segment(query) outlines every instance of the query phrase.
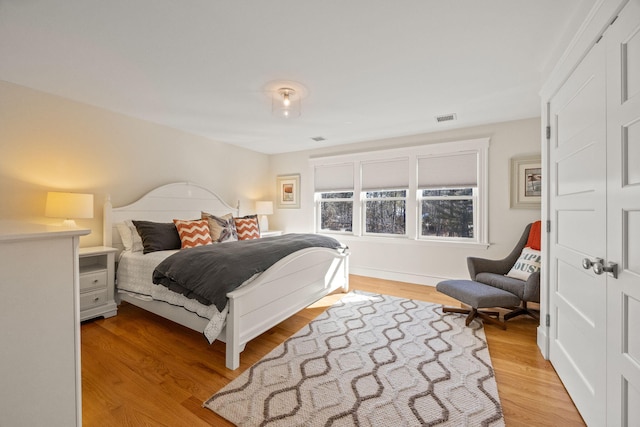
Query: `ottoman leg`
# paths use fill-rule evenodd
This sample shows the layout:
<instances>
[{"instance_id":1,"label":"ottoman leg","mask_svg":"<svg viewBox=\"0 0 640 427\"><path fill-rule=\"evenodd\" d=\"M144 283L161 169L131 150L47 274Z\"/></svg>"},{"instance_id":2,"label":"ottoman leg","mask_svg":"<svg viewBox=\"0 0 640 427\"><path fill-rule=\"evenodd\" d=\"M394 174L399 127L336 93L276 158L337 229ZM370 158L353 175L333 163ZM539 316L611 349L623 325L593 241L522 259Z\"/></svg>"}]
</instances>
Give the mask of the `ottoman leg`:
<instances>
[{"instance_id":1,"label":"ottoman leg","mask_svg":"<svg viewBox=\"0 0 640 427\"><path fill-rule=\"evenodd\" d=\"M478 315L478 311L474 308L467 309L463 308L443 307L442 311L445 313L450 312L455 313L468 314L465 321L465 325L468 326L474 318Z\"/></svg>"}]
</instances>

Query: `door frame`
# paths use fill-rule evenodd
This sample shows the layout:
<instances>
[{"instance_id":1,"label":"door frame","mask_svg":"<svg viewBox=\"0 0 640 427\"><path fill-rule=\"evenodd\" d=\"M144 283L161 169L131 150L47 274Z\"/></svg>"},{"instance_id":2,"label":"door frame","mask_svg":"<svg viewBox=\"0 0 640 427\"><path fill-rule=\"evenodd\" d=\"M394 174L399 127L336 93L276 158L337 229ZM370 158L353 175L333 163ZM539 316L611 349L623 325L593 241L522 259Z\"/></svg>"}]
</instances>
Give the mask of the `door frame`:
<instances>
[{"instance_id":1,"label":"door frame","mask_svg":"<svg viewBox=\"0 0 640 427\"><path fill-rule=\"evenodd\" d=\"M550 140L547 136L547 130L550 125L550 112L549 105L550 101L626 4L630 0L595 0L592 8L578 31L574 36L563 54L545 81L540 92L541 100L541 124L542 172L544 177L549 177L549 148ZM550 323L555 322L549 311L550 279L548 266L550 261L549 256L549 236L548 232L543 232L541 245L543 252L540 297L540 324L537 330L537 344L545 359L549 359L549 327L546 319L550 316ZM543 231L551 219L549 208L550 196L550 185L549 180L545 179L543 187L542 200L542 217ZM556 226L552 222L551 227Z\"/></svg>"}]
</instances>

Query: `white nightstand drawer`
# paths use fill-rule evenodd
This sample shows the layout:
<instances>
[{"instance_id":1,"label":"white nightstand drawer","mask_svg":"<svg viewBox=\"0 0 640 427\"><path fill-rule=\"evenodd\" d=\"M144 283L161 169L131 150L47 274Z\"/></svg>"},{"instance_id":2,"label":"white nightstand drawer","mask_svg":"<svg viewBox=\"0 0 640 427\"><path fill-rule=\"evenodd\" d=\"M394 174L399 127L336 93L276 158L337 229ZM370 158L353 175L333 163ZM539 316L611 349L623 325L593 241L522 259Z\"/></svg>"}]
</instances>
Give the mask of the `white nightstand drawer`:
<instances>
[{"instance_id":1,"label":"white nightstand drawer","mask_svg":"<svg viewBox=\"0 0 640 427\"><path fill-rule=\"evenodd\" d=\"M80 309L85 310L93 307L102 305L107 302L107 290L105 289L97 291L93 292L90 292L80 295Z\"/></svg>"},{"instance_id":2,"label":"white nightstand drawer","mask_svg":"<svg viewBox=\"0 0 640 427\"><path fill-rule=\"evenodd\" d=\"M106 289L107 285L107 271L105 270L88 273L84 273L80 274L80 293L96 289Z\"/></svg>"}]
</instances>

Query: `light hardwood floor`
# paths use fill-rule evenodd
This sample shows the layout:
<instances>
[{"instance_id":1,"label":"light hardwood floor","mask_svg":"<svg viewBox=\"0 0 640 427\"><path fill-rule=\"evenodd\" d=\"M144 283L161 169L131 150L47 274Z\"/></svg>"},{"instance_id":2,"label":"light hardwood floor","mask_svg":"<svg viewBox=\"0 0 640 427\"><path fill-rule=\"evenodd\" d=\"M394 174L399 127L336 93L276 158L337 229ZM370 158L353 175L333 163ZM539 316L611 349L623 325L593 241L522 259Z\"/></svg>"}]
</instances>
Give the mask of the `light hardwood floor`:
<instances>
[{"instance_id":1,"label":"light hardwood floor","mask_svg":"<svg viewBox=\"0 0 640 427\"><path fill-rule=\"evenodd\" d=\"M224 344L217 342L209 346L202 335L125 303L121 305L117 316L84 323L81 328L82 356L83 423L87 426L226 426L231 424L201 406L205 400L322 312L343 294L329 296L278 325L249 343L241 356L241 367L232 372L224 367ZM550 363L542 358L536 344L536 321L525 317L519 317L509 321L506 332L488 324L485 329L507 426L581 426L585 425ZM351 288L408 298L458 306L458 302L435 291L433 287L355 276L351 276Z\"/></svg>"}]
</instances>

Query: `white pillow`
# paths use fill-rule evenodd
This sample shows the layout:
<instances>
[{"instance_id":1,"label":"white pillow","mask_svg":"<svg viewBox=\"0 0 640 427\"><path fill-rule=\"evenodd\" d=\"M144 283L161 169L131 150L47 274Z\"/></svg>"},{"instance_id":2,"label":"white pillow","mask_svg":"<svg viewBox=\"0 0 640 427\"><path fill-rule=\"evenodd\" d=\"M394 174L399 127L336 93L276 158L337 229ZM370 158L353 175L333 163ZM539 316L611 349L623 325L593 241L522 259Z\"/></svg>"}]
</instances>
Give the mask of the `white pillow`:
<instances>
[{"instance_id":1,"label":"white pillow","mask_svg":"<svg viewBox=\"0 0 640 427\"><path fill-rule=\"evenodd\" d=\"M514 265L506 276L526 281L532 273L540 271L541 256L541 252L527 247L525 247L522 251L520 256Z\"/></svg>"},{"instance_id":2,"label":"white pillow","mask_svg":"<svg viewBox=\"0 0 640 427\"><path fill-rule=\"evenodd\" d=\"M136 252L142 252L143 248L142 240L135 227L131 220L127 220L116 224L119 233L125 250Z\"/></svg>"}]
</instances>

